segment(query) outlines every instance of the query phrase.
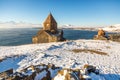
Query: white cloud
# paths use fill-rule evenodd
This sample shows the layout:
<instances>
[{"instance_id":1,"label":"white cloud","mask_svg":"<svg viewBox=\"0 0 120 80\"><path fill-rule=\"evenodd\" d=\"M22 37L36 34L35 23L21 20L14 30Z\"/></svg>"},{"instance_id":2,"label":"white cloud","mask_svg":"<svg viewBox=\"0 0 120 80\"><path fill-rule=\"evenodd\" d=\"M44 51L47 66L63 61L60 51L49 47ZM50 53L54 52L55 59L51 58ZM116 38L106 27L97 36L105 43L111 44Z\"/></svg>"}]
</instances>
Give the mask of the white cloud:
<instances>
[{"instance_id":1,"label":"white cloud","mask_svg":"<svg viewBox=\"0 0 120 80\"><path fill-rule=\"evenodd\" d=\"M0 22L0 28L27 28L38 27L42 27L42 25L40 24L36 24L23 22L17 22L11 21L9 22Z\"/></svg>"}]
</instances>

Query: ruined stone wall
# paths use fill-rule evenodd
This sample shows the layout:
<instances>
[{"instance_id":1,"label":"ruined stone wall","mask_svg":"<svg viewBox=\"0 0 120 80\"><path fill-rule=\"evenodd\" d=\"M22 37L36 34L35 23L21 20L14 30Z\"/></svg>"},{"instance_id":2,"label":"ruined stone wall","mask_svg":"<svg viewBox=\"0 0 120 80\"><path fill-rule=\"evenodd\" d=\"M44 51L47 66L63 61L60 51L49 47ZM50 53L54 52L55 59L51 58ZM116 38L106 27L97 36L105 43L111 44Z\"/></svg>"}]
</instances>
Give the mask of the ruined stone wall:
<instances>
[{"instance_id":1,"label":"ruined stone wall","mask_svg":"<svg viewBox=\"0 0 120 80\"><path fill-rule=\"evenodd\" d=\"M115 33L117 34L110 34L108 35L110 40L115 41L116 41L120 42L120 33Z\"/></svg>"},{"instance_id":2,"label":"ruined stone wall","mask_svg":"<svg viewBox=\"0 0 120 80\"><path fill-rule=\"evenodd\" d=\"M95 40L108 40L108 38L107 37L95 35L93 38Z\"/></svg>"}]
</instances>

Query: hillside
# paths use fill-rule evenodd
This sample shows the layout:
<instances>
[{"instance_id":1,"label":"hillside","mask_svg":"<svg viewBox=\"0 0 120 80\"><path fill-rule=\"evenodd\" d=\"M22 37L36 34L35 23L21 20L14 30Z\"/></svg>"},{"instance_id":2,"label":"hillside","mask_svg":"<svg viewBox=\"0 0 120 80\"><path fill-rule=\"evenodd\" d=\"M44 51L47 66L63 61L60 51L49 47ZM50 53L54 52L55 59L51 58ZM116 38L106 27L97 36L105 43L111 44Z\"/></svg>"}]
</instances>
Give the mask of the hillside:
<instances>
[{"instance_id":1,"label":"hillside","mask_svg":"<svg viewBox=\"0 0 120 80\"><path fill-rule=\"evenodd\" d=\"M120 32L120 24L115 24L117 25L113 25L108 27L103 28L103 30L110 32Z\"/></svg>"},{"instance_id":2,"label":"hillside","mask_svg":"<svg viewBox=\"0 0 120 80\"><path fill-rule=\"evenodd\" d=\"M51 63L58 67L72 69L82 69L82 67L86 64L92 65L99 69L100 73L99 78L98 76L96 77L91 75L92 80L119 80L120 78L120 43L108 41L90 40L74 40L76 41L58 42L37 44L33 44L16 46L0 46L0 72L6 71L7 70L13 68L14 72L19 72L24 69L32 65L36 65L41 64L39 63L46 64ZM35 80L39 80L37 77ZM56 72L53 77L55 77ZM40 77L39 75L38 77Z\"/></svg>"}]
</instances>

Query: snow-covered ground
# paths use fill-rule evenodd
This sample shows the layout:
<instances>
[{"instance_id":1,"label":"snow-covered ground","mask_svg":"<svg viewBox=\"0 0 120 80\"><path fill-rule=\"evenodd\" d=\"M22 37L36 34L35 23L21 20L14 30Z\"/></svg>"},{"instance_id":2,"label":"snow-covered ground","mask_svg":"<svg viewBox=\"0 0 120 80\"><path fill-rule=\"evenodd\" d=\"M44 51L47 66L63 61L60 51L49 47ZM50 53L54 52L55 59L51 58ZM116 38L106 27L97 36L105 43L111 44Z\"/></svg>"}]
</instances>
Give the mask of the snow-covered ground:
<instances>
[{"instance_id":1,"label":"snow-covered ground","mask_svg":"<svg viewBox=\"0 0 120 80\"><path fill-rule=\"evenodd\" d=\"M113 25L108 27L103 28L103 30L110 32L120 32L120 24L115 24L117 25Z\"/></svg>"},{"instance_id":2,"label":"snow-covered ground","mask_svg":"<svg viewBox=\"0 0 120 80\"><path fill-rule=\"evenodd\" d=\"M74 41L58 42L37 44L33 44L16 46L0 46L0 59L5 59L1 62L0 63L0 72L13 68L15 72L16 71L19 71L31 65L37 65L41 63L47 64L50 63L55 64L55 66L58 66L64 68L82 68L84 64L89 64L97 67L98 70L99 68L102 78L104 75L105 79L106 80L120 80L120 43L116 42L108 41L90 40L76 40ZM94 50L107 53L107 55L102 55L93 53L92 55L91 52L84 52L86 51L76 53L72 51L74 49L85 49Z\"/></svg>"}]
</instances>

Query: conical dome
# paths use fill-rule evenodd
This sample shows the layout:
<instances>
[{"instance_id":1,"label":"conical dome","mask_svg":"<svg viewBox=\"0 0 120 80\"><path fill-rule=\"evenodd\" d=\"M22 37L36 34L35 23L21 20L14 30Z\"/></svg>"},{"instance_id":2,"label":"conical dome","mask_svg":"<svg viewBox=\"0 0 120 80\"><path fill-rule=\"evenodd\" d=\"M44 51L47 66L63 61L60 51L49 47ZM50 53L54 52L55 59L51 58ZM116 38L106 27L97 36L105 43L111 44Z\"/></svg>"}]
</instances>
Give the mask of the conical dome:
<instances>
[{"instance_id":1,"label":"conical dome","mask_svg":"<svg viewBox=\"0 0 120 80\"><path fill-rule=\"evenodd\" d=\"M57 23L51 13L50 13L44 22L45 23Z\"/></svg>"},{"instance_id":2,"label":"conical dome","mask_svg":"<svg viewBox=\"0 0 120 80\"><path fill-rule=\"evenodd\" d=\"M46 30L50 30L48 31L55 30L56 32L57 28L57 23L51 13L50 13L46 19L43 24L44 26L45 27L42 29Z\"/></svg>"}]
</instances>

